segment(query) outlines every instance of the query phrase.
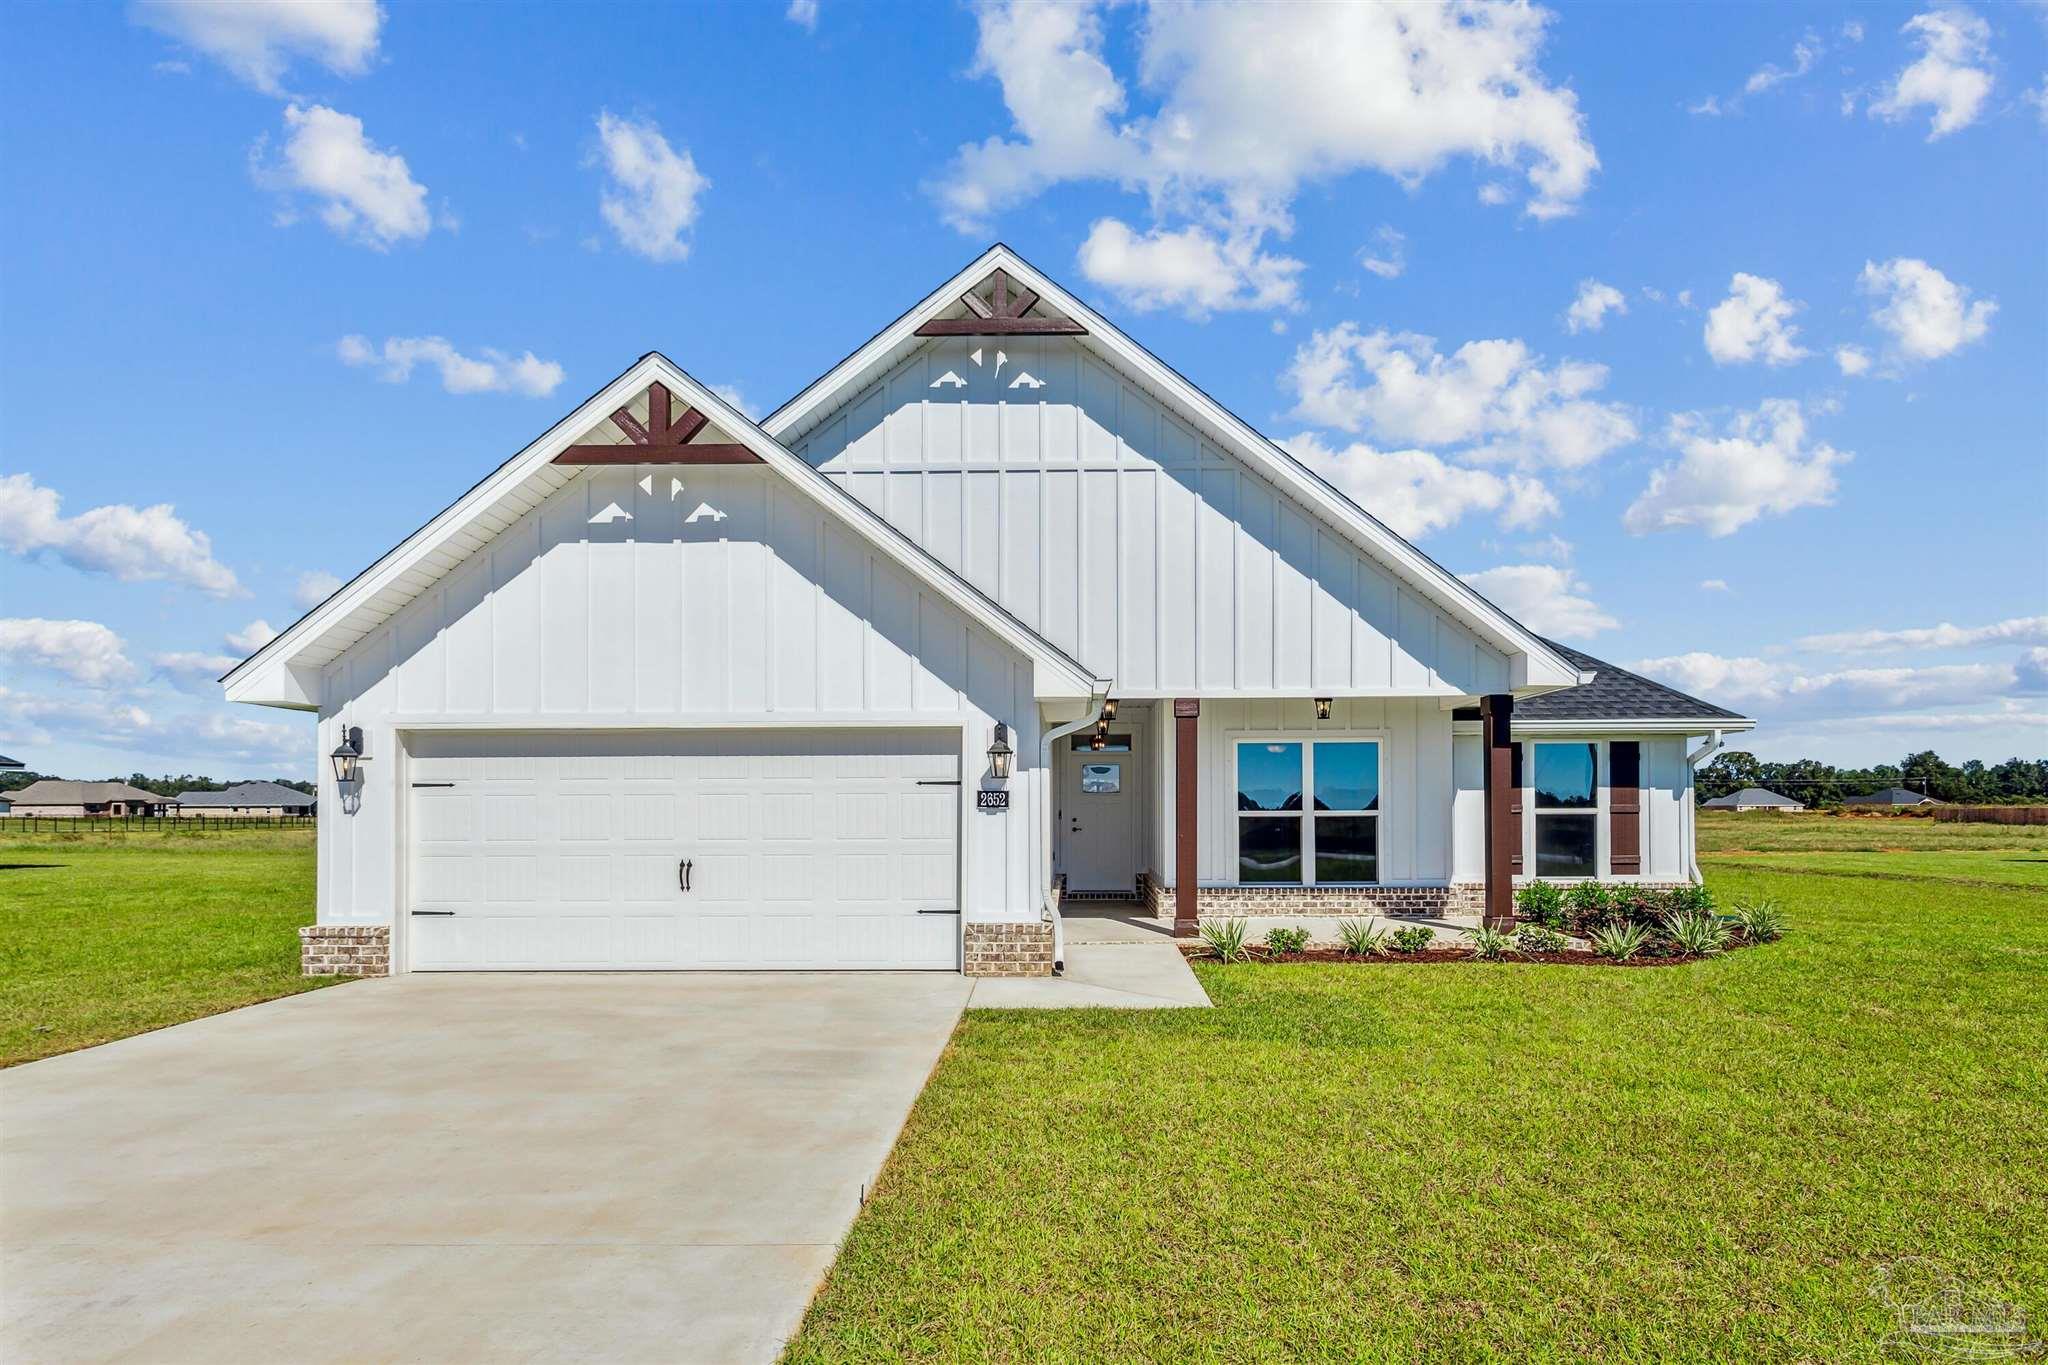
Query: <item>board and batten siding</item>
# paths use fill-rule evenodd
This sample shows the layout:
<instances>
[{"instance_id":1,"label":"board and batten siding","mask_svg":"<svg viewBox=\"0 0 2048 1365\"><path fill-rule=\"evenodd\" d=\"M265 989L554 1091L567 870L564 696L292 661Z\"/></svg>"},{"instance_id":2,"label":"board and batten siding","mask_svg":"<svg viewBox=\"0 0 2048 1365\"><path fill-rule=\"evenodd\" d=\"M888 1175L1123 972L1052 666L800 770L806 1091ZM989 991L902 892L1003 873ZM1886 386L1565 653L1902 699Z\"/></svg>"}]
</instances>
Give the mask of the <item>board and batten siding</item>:
<instances>
[{"instance_id":1,"label":"board and batten siding","mask_svg":"<svg viewBox=\"0 0 2048 1365\"><path fill-rule=\"evenodd\" d=\"M1017 753L1008 813L962 812L963 909L970 918L1037 918L1039 723L1030 662L762 466L595 469L557 491L325 668L318 742L323 756L338 743L341 723L362 727L368 754L360 809L345 814L325 771L319 836L320 920L339 923L388 923L397 905L404 783L400 732L458 726L520 730L781 725L946 727L960 734L966 791L983 775L992 722L1010 723Z\"/></svg>"},{"instance_id":2,"label":"board and batten siding","mask_svg":"<svg viewBox=\"0 0 2048 1365\"><path fill-rule=\"evenodd\" d=\"M928 342L800 439L798 453L1014 614L1132 697L1224 693L1479 694L1507 690L1509 662L1288 494L1197 434L1162 403L1068 338L941 339Z\"/></svg>"},{"instance_id":3,"label":"board and batten siding","mask_svg":"<svg viewBox=\"0 0 2048 1365\"><path fill-rule=\"evenodd\" d=\"M1604 875L1609 855L1608 807L1611 789L1607 744L1614 740L1629 739L1640 743L1641 765L1640 784L1642 869L1637 879L1653 882L1678 882L1690 879L1689 829L1686 806L1692 797L1691 771L1685 761L1686 739L1668 736L1550 735L1518 738L1520 743L1595 743L1599 807L1597 854ZM1454 742L1454 881L1481 881L1484 874L1484 781L1480 738L1476 733L1457 735ZM1524 868L1535 867L1532 821L1524 814ZM1523 762L1525 782L1533 775L1533 763ZM1533 800L1524 799L1524 812L1533 811Z\"/></svg>"}]
</instances>

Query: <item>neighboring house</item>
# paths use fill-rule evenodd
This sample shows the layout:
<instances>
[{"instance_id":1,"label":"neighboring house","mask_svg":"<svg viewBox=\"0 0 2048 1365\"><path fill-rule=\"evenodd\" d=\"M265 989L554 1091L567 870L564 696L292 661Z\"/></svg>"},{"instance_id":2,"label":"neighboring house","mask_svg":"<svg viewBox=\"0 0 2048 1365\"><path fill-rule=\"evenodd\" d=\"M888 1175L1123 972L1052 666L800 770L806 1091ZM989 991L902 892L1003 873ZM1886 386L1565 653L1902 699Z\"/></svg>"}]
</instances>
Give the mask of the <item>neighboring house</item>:
<instances>
[{"instance_id":1,"label":"neighboring house","mask_svg":"<svg viewBox=\"0 0 2048 1365\"><path fill-rule=\"evenodd\" d=\"M1844 806L1874 808L1909 808L1942 804L1930 796L1898 787L1892 787L1843 801Z\"/></svg>"},{"instance_id":2,"label":"neighboring house","mask_svg":"<svg viewBox=\"0 0 2048 1365\"><path fill-rule=\"evenodd\" d=\"M12 816L55 818L159 816L175 810L176 803L172 799L136 788L125 783L109 781L97 782L42 779L12 793Z\"/></svg>"},{"instance_id":3,"label":"neighboring house","mask_svg":"<svg viewBox=\"0 0 2048 1365\"><path fill-rule=\"evenodd\" d=\"M1806 810L1805 804L1762 788L1749 787L1702 802L1703 808L1742 811L1769 810L1796 812Z\"/></svg>"},{"instance_id":4,"label":"neighboring house","mask_svg":"<svg viewBox=\"0 0 2048 1365\"><path fill-rule=\"evenodd\" d=\"M316 797L267 780L232 785L222 791L189 791L178 794L179 814L183 816L203 816L207 818L300 815L312 814Z\"/></svg>"},{"instance_id":5,"label":"neighboring house","mask_svg":"<svg viewBox=\"0 0 2048 1365\"><path fill-rule=\"evenodd\" d=\"M1135 894L1190 933L1201 915L1481 912L1505 921L1518 873L1670 885L1692 879L1692 765L1750 721L1544 640L1488 602L1006 248L994 247L757 426L661 354L649 354L224 678L229 699L317 712L325 820L308 956L332 971L588 968L921 968L1016 974L1053 968L1061 892Z\"/></svg>"},{"instance_id":6,"label":"neighboring house","mask_svg":"<svg viewBox=\"0 0 2048 1365\"><path fill-rule=\"evenodd\" d=\"M0 770L20 770L25 768L26 764L5 756L0 756ZM13 793L0 793L0 818L11 813Z\"/></svg>"},{"instance_id":7,"label":"neighboring house","mask_svg":"<svg viewBox=\"0 0 2048 1365\"><path fill-rule=\"evenodd\" d=\"M0 770L19 770L24 769L26 765L22 762L5 756L0 756Z\"/></svg>"}]
</instances>

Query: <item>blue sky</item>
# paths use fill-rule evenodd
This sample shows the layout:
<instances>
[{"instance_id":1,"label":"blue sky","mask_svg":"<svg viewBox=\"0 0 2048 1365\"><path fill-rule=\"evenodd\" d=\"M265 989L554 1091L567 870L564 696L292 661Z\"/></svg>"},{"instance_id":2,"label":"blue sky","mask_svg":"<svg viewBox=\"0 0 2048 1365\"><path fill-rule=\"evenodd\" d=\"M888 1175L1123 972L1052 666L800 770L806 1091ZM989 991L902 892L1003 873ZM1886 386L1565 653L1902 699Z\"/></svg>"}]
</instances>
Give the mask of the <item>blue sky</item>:
<instances>
[{"instance_id":1,"label":"blue sky","mask_svg":"<svg viewBox=\"0 0 2048 1365\"><path fill-rule=\"evenodd\" d=\"M656 348L765 413L998 238L1009 243L1532 625L1762 717L1755 752L1864 763L1932 745L1954 760L2048 753L2048 10L2040 6L1599 6L1465 11L817 4L810 6L16 5L0 61L0 749L44 771L307 775L314 755L303 718L220 702L213 675L335 578L352 575L646 350Z\"/></svg>"}]
</instances>

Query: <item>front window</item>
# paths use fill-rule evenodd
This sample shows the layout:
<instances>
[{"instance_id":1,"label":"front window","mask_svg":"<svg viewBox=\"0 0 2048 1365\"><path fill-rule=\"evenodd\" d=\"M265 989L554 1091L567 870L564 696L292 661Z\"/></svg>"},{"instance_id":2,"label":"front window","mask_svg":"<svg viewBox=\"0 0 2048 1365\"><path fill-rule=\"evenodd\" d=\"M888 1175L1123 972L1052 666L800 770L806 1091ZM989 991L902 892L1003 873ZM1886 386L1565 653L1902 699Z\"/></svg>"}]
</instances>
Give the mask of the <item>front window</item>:
<instances>
[{"instance_id":1,"label":"front window","mask_svg":"<svg viewBox=\"0 0 2048 1365\"><path fill-rule=\"evenodd\" d=\"M1296 884L1371 883L1378 881L1379 747L1375 740L1293 741L1247 740L1236 744L1239 882Z\"/></svg>"},{"instance_id":2,"label":"front window","mask_svg":"<svg viewBox=\"0 0 2048 1365\"><path fill-rule=\"evenodd\" d=\"M1533 802L1535 829L1536 875L1541 878L1589 878L1597 876L1597 750L1593 743L1541 743L1534 745Z\"/></svg>"}]
</instances>

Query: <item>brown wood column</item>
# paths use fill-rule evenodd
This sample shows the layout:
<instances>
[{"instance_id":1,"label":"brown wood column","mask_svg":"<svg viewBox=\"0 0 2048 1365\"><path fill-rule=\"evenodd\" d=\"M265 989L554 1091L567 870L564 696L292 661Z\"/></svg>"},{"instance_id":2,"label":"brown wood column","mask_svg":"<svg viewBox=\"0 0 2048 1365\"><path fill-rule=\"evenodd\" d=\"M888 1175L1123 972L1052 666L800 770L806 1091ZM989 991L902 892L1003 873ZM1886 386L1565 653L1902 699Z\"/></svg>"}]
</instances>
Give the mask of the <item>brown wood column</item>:
<instances>
[{"instance_id":1,"label":"brown wood column","mask_svg":"<svg viewBox=\"0 0 2048 1365\"><path fill-rule=\"evenodd\" d=\"M1197 889L1198 809L1197 784L1197 729L1201 703L1192 697L1174 700L1176 743L1175 784L1175 903L1174 934L1178 937L1193 937L1198 931Z\"/></svg>"},{"instance_id":2,"label":"brown wood column","mask_svg":"<svg viewBox=\"0 0 2048 1365\"><path fill-rule=\"evenodd\" d=\"M1523 833L1515 813L1517 807L1513 742L1511 736L1512 694L1494 694L1481 698L1482 754L1484 777L1485 845L1484 922L1500 929L1514 926L1513 868L1521 848Z\"/></svg>"}]
</instances>

